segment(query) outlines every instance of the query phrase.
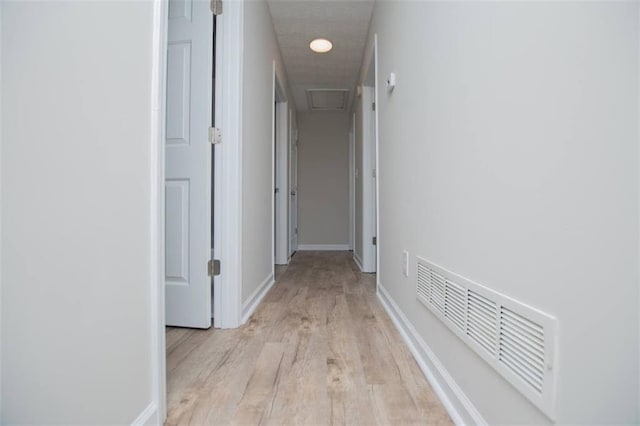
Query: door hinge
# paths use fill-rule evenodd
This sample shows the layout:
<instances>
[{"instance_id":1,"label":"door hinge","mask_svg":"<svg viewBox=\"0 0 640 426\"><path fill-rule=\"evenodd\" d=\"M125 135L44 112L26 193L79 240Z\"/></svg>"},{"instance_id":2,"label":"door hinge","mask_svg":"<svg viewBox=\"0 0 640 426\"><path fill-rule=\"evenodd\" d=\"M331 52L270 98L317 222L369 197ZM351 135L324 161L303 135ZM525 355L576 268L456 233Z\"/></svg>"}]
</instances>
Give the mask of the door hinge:
<instances>
[{"instance_id":1,"label":"door hinge","mask_svg":"<svg viewBox=\"0 0 640 426\"><path fill-rule=\"evenodd\" d=\"M214 127L209 127L208 131L208 135L209 141L212 144L220 144L222 141L222 134L221 129Z\"/></svg>"},{"instance_id":2,"label":"door hinge","mask_svg":"<svg viewBox=\"0 0 640 426\"><path fill-rule=\"evenodd\" d=\"M377 245L377 237L373 237L372 239L372 243L373 245Z\"/></svg>"},{"instance_id":3,"label":"door hinge","mask_svg":"<svg viewBox=\"0 0 640 426\"><path fill-rule=\"evenodd\" d=\"M375 178L377 177L376 172L376 170L375 167L372 171L372 177Z\"/></svg>"},{"instance_id":4,"label":"door hinge","mask_svg":"<svg viewBox=\"0 0 640 426\"><path fill-rule=\"evenodd\" d=\"M208 276L216 276L220 275L221 265L221 264L220 260L209 260L208 263Z\"/></svg>"},{"instance_id":5,"label":"door hinge","mask_svg":"<svg viewBox=\"0 0 640 426\"><path fill-rule=\"evenodd\" d=\"M376 109L376 104L374 101L372 104L372 110L375 111Z\"/></svg>"},{"instance_id":6,"label":"door hinge","mask_svg":"<svg viewBox=\"0 0 640 426\"><path fill-rule=\"evenodd\" d=\"M212 13L217 16L218 15L222 15L223 11L223 4L222 0L211 0L210 4Z\"/></svg>"}]
</instances>

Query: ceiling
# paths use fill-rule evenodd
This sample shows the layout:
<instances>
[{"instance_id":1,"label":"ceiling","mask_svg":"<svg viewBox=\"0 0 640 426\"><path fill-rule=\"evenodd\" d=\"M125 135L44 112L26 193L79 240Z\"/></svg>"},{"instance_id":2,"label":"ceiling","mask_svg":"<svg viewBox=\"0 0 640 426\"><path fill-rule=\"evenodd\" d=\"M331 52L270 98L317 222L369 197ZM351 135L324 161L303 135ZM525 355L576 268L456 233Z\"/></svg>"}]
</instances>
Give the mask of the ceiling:
<instances>
[{"instance_id":1,"label":"ceiling","mask_svg":"<svg viewBox=\"0 0 640 426\"><path fill-rule=\"evenodd\" d=\"M357 82L373 7L374 0L268 0L275 31L282 55L289 82L297 109L302 111L309 110L306 89L349 89L351 100ZM324 54L318 54L311 51L308 44L317 37L328 38L333 44L333 50Z\"/></svg>"}]
</instances>

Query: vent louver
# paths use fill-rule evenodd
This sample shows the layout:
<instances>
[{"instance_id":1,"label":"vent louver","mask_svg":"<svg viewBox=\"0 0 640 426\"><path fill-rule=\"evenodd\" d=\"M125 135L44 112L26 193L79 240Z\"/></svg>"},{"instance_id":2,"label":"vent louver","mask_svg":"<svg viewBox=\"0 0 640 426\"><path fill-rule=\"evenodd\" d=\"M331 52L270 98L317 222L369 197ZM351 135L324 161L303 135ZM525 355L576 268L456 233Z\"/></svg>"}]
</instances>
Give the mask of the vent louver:
<instances>
[{"instance_id":1,"label":"vent louver","mask_svg":"<svg viewBox=\"0 0 640 426\"><path fill-rule=\"evenodd\" d=\"M491 354L495 355L497 336L496 320L497 318L496 303L471 290L468 290L468 301L467 305L468 317L466 333L472 339Z\"/></svg>"},{"instance_id":2,"label":"vent louver","mask_svg":"<svg viewBox=\"0 0 640 426\"><path fill-rule=\"evenodd\" d=\"M554 419L554 411L556 367L554 367L554 355L557 321L554 317L458 275L418 257L417 262L417 298L487 362L545 413Z\"/></svg>"},{"instance_id":3,"label":"vent louver","mask_svg":"<svg viewBox=\"0 0 640 426\"><path fill-rule=\"evenodd\" d=\"M445 280L443 276L432 271L430 271L431 286L430 295L430 302L440 313L444 313L445 293Z\"/></svg>"},{"instance_id":4,"label":"vent louver","mask_svg":"<svg viewBox=\"0 0 640 426\"><path fill-rule=\"evenodd\" d=\"M444 316L448 319L457 327L461 330L464 330L466 317L465 310L466 302L465 297L465 293L463 288L447 280L445 292L445 307Z\"/></svg>"},{"instance_id":5,"label":"vent louver","mask_svg":"<svg viewBox=\"0 0 640 426\"><path fill-rule=\"evenodd\" d=\"M499 360L521 378L535 388L538 392L542 392L544 381L544 331L543 327L504 307L501 309L500 332L500 345Z\"/></svg>"},{"instance_id":6,"label":"vent louver","mask_svg":"<svg viewBox=\"0 0 640 426\"><path fill-rule=\"evenodd\" d=\"M419 299L423 300L428 302L430 300L431 278L430 270L423 265L418 264L417 271L417 292Z\"/></svg>"}]
</instances>

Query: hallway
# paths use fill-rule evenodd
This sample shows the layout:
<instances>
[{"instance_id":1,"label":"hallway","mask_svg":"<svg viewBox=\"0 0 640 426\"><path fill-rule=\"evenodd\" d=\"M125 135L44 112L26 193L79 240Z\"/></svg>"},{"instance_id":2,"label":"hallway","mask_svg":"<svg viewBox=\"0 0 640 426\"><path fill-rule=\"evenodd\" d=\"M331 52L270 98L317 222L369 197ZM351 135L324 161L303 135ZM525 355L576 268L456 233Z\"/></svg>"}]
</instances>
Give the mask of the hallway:
<instances>
[{"instance_id":1,"label":"hallway","mask_svg":"<svg viewBox=\"0 0 640 426\"><path fill-rule=\"evenodd\" d=\"M298 252L288 267L279 270L276 284L247 323L236 330L202 330L167 328L168 417L166 425L204 424L452 424L449 417L376 297L374 275L360 273L348 252Z\"/></svg>"}]
</instances>

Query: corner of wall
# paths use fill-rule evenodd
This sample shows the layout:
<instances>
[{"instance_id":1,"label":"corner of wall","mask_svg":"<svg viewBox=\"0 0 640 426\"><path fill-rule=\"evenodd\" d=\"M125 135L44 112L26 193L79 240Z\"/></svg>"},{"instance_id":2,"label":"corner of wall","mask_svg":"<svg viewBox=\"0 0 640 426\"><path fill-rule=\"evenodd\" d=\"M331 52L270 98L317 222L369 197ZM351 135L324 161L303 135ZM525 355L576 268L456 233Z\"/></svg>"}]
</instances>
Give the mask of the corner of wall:
<instances>
[{"instance_id":1,"label":"corner of wall","mask_svg":"<svg viewBox=\"0 0 640 426\"><path fill-rule=\"evenodd\" d=\"M268 292L275 283L275 277L273 273L270 273L249 297L243 302L242 313L242 324L246 323L264 298Z\"/></svg>"},{"instance_id":2,"label":"corner of wall","mask_svg":"<svg viewBox=\"0 0 640 426\"><path fill-rule=\"evenodd\" d=\"M161 425L165 422L160 419L160 415L157 404L155 402L151 402L139 415L131 424L133 426L144 426Z\"/></svg>"}]
</instances>

